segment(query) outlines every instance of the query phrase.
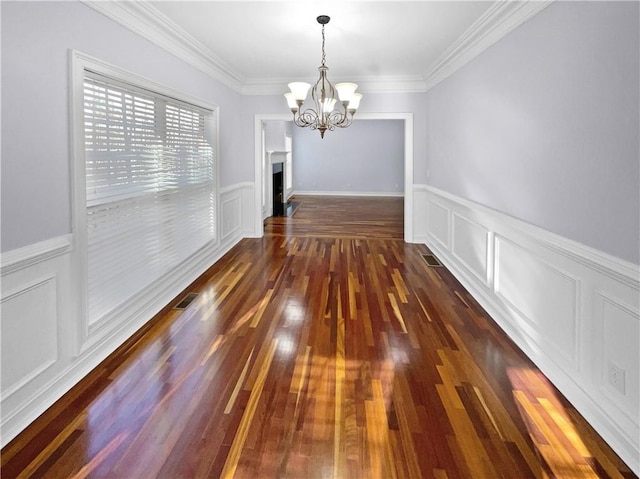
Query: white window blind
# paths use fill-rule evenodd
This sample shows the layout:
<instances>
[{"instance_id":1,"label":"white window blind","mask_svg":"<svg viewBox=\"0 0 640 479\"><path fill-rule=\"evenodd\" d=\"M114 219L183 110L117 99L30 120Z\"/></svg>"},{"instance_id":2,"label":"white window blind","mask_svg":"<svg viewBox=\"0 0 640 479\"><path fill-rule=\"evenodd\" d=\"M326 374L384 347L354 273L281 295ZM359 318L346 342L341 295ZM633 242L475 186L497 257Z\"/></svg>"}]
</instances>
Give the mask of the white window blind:
<instances>
[{"instance_id":1,"label":"white window blind","mask_svg":"<svg viewBox=\"0 0 640 479\"><path fill-rule=\"evenodd\" d=\"M84 83L84 132L85 138L88 262L88 296L89 324L97 322L143 289L166 275L201 248L216 239L215 161L213 143L213 112L178 100L86 71Z\"/></svg>"}]
</instances>

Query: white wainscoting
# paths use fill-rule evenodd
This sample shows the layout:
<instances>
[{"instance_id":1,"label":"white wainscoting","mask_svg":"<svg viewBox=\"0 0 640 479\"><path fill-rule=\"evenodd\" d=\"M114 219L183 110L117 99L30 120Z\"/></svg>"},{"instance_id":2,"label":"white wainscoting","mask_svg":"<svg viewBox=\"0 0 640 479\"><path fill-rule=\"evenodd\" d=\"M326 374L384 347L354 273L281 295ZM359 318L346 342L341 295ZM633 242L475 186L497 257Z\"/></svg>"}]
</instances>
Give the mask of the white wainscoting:
<instances>
[{"instance_id":1,"label":"white wainscoting","mask_svg":"<svg viewBox=\"0 0 640 479\"><path fill-rule=\"evenodd\" d=\"M221 201L221 222L223 234L222 237L222 241L239 234L242 226L242 220L241 216L242 206L242 192L234 189L233 191L225 192Z\"/></svg>"},{"instance_id":2,"label":"white wainscoting","mask_svg":"<svg viewBox=\"0 0 640 479\"><path fill-rule=\"evenodd\" d=\"M0 307L1 344L0 357L2 376L0 397L2 440L2 446L49 406L39 401L42 391L55 387L53 381L69 364L75 347L77 326L71 323L75 320L73 303L74 299L71 278L72 235L65 235L2 254L0 271L2 296Z\"/></svg>"},{"instance_id":3,"label":"white wainscoting","mask_svg":"<svg viewBox=\"0 0 640 479\"><path fill-rule=\"evenodd\" d=\"M1 386L3 399L12 395L24 385L40 375L56 362L58 354L57 325L58 321L57 292L57 278L55 272L29 284L23 285L12 292L8 292L2 299L2 336L1 347L2 363ZM23 314L26 310L30 314Z\"/></svg>"},{"instance_id":4,"label":"white wainscoting","mask_svg":"<svg viewBox=\"0 0 640 479\"><path fill-rule=\"evenodd\" d=\"M243 237L257 237L261 236L254 231L254 201L255 190L253 182L244 182L225 187L221 189L221 207L222 241L238 236Z\"/></svg>"},{"instance_id":5,"label":"white wainscoting","mask_svg":"<svg viewBox=\"0 0 640 479\"><path fill-rule=\"evenodd\" d=\"M2 278L1 321L1 366L2 378L0 395L2 446L6 444L87 374L199 276L243 238L255 236L253 228L254 183L242 183L223 188L219 197L219 241L202 249L186 261L164 280L154 284L153 288L135 298L119 312L117 321L90 330L79 306L76 284L77 280L73 275L73 240L70 234L2 254L0 272Z\"/></svg>"},{"instance_id":6,"label":"white wainscoting","mask_svg":"<svg viewBox=\"0 0 640 479\"><path fill-rule=\"evenodd\" d=\"M426 185L415 185L414 209L415 240L426 244L505 331L525 352L636 473L640 474L640 356L639 267L480 205ZM608 382L611 364L624 371L624 390L616 389Z\"/></svg>"}]
</instances>

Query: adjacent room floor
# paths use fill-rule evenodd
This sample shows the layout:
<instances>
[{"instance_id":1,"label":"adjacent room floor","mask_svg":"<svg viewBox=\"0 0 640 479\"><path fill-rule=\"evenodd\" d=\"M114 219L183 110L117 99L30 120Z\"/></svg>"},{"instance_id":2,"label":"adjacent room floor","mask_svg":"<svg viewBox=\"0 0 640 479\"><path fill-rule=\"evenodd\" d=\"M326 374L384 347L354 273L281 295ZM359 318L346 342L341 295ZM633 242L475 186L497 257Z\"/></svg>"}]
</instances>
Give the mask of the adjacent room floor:
<instances>
[{"instance_id":1,"label":"adjacent room floor","mask_svg":"<svg viewBox=\"0 0 640 479\"><path fill-rule=\"evenodd\" d=\"M403 199L302 197L293 216L267 219L264 239L244 239L208 271L188 292L199 293L184 309L168 309L93 372L2 451L2 477L197 478L452 478L626 478L635 477L596 433L497 326L444 267L430 266L423 256L430 253L425 246L403 243Z\"/></svg>"}]
</instances>

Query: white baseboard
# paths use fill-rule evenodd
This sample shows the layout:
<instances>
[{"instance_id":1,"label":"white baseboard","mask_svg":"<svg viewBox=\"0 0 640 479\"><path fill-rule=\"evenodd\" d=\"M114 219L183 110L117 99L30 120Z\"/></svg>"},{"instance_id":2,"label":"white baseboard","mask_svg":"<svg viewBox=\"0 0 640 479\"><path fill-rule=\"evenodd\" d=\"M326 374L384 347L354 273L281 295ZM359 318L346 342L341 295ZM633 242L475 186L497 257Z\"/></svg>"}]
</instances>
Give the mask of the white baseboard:
<instances>
[{"instance_id":1,"label":"white baseboard","mask_svg":"<svg viewBox=\"0 0 640 479\"><path fill-rule=\"evenodd\" d=\"M308 191L294 191L292 196L339 196L362 197L404 197L404 192L370 192L348 191Z\"/></svg>"},{"instance_id":2,"label":"white baseboard","mask_svg":"<svg viewBox=\"0 0 640 479\"><path fill-rule=\"evenodd\" d=\"M424 242L506 332L602 436L636 474L640 474L640 413L640 357L638 351L638 339L640 332L640 313L638 309L640 270L637 266L544 230L483 206L426 185L415 185L416 237ZM613 364L625 370L625 392L619 391L608 382L608 364Z\"/></svg>"}]
</instances>

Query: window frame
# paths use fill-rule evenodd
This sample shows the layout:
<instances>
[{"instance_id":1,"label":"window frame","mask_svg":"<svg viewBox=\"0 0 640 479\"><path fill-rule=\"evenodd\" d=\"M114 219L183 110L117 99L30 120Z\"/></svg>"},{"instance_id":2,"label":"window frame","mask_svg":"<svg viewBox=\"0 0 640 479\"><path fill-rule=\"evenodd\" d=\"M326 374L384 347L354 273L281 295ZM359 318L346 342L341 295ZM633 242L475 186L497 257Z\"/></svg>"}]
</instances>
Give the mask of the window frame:
<instances>
[{"instance_id":1,"label":"window frame","mask_svg":"<svg viewBox=\"0 0 640 479\"><path fill-rule=\"evenodd\" d=\"M153 291L158 280L152 282L150 286L137 293L128 304L134 302L133 307L125 306L117 307L101 319L90 324L88 310L88 247L85 138L84 119L84 86L85 72L90 71L152 93L163 95L213 113L213 148L214 164L215 232L214 238L205 245L208 250L220 246L221 237L220 170L219 145L219 107L144 77L75 50L70 50L70 86L69 105L70 117L71 221L73 241L72 267L72 277L77 295L76 311L79 319L76 342L78 355L100 343L104 338L121 330L143 307L134 303L143 303L145 307L154 306L150 301L164 301L158 305L158 309L166 305L166 298L161 298ZM189 260L197 253L187 259L184 263L193 263Z\"/></svg>"}]
</instances>

